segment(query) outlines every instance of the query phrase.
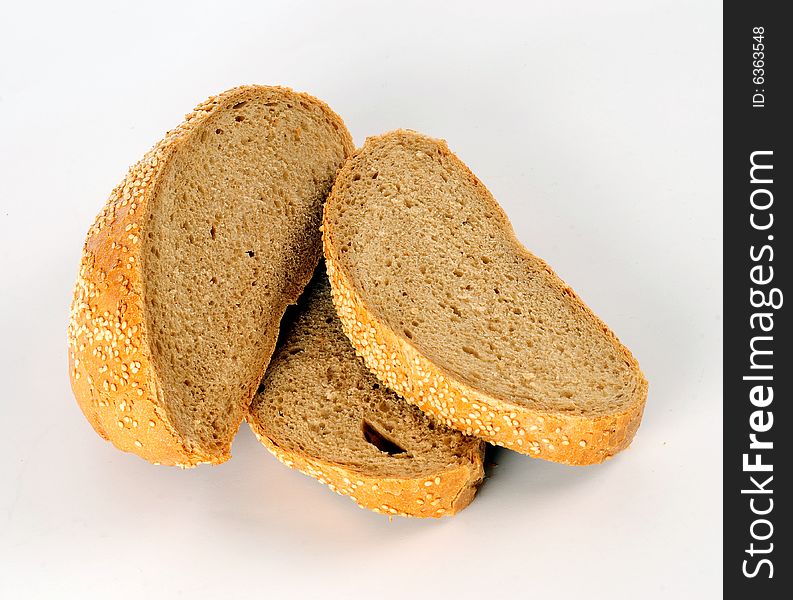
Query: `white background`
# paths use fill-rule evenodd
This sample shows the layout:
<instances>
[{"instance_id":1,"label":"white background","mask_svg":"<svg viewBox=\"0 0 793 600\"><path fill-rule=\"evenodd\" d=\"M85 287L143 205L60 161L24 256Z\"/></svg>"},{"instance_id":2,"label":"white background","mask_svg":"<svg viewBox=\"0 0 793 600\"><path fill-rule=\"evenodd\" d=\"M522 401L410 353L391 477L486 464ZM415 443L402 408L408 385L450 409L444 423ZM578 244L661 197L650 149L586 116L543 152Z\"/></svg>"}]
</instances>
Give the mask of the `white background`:
<instances>
[{"instance_id":1,"label":"white background","mask_svg":"<svg viewBox=\"0 0 793 600\"><path fill-rule=\"evenodd\" d=\"M133 2L122 8L105 3L3 3L0 43L0 274L0 369L0 598L425 598L707 598L721 596L721 317L721 173L722 111L721 2L550 2L340 3ZM107 195L132 163L204 97L242 83L285 84L323 98L344 118L359 146L367 136L403 126L444 138L504 205L521 240L556 269L633 350L651 383L645 419L632 447L605 465L581 468L554 465L505 451L495 454L497 466L472 505L456 517L437 521L388 519L366 511L273 459L243 426L228 464L185 471L153 466L116 450L93 433L72 398L67 377L65 334L70 297L84 235Z\"/></svg>"}]
</instances>

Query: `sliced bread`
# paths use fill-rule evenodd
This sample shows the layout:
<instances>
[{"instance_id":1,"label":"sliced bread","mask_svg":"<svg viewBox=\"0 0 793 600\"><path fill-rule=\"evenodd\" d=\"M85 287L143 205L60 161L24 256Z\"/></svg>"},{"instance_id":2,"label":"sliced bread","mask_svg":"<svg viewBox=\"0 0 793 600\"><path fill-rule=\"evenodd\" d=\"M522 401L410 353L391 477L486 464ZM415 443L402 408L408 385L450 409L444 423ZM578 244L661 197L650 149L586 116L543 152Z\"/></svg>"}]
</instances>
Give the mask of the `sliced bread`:
<instances>
[{"instance_id":1,"label":"sliced bread","mask_svg":"<svg viewBox=\"0 0 793 600\"><path fill-rule=\"evenodd\" d=\"M449 426L535 457L568 464L600 463L629 445L639 425L647 394L647 383L633 355L546 263L529 252L519 243L505 214L485 187L443 142L409 131L397 131L368 139L340 171L324 212L324 250L336 307L345 332L370 369L394 391Z\"/></svg>"},{"instance_id":2,"label":"sliced bread","mask_svg":"<svg viewBox=\"0 0 793 600\"><path fill-rule=\"evenodd\" d=\"M304 295L284 320L280 341L247 417L249 423L258 438L283 463L314 477L338 493L350 496L362 507L389 515L436 517L454 514L469 504L483 476L483 443L440 424L380 385L358 358L343 332L333 306L325 272L321 267Z\"/></svg>"},{"instance_id":3,"label":"sliced bread","mask_svg":"<svg viewBox=\"0 0 793 600\"><path fill-rule=\"evenodd\" d=\"M354 148L343 121L318 99L283 88L248 86L232 89L201 104L145 156L114 191L88 233L72 303L68 333L70 379L76 399L94 429L120 449L136 453L151 462L183 466L224 462L230 455L230 445L274 350L283 311L300 296L321 255L320 225L322 206L338 169Z\"/></svg>"}]
</instances>

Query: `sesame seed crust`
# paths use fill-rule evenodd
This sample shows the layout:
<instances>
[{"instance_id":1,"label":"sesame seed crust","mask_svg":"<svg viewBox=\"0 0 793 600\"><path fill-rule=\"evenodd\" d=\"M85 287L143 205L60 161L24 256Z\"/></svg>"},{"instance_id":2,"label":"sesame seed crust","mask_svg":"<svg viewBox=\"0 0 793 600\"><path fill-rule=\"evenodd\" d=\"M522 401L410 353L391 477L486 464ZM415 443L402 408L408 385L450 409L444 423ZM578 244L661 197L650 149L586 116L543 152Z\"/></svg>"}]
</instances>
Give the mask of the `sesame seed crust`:
<instances>
[{"instance_id":1,"label":"sesame seed crust","mask_svg":"<svg viewBox=\"0 0 793 600\"><path fill-rule=\"evenodd\" d=\"M600 463L629 446L640 424L649 387L635 359L610 330L583 302L575 293L559 279L559 285L595 319L600 323L605 334L613 340L616 349L637 375L637 384L633 392L633 399L622 412L595 417L559 412L536 410L475 389L430 361L410 342L387 327L367 306L345 272L340 269L329 208L336 201L340 184L352 176L352 160L348 160L339 173L326 205L323 221L323 246L333 301L345 333L370 370L387 386L405 399L448 426L498 445L538 458L570 465L584 465ZM441 140L440 151L460 165L478 186L485 187ZM497 217L510 224L503 211ZM380 137L400 134L395 132Z\"/></svg>"},{"instance_id":2,"label":"sesame seed crust","mask_svg":"<svg viewBox=\"0 0 793 600\"><path fill-rule=\"evenodd\" d=\"M484 444L479 445L472 460L443 472L412 478L383 478L365 474L339 464L322 460L304 453L288 450L277 445L249 414L246 420L257 438L281 463L316 479L336 493L350 497L359 507L389 516L436 518L452 516L470 504L484 478L483 460L484 456Z\"/></svg>"},{"instance_id":3,"label":"sesame seed crust","mask_svg":"<svg viewBox=\"0 0 793 600\"><path fill-rule=\"evenodd\" d=\"M190 467L205 463L222 463L230 457L230 444L216 453L208 454L191 447L177 433L163 408L162 389L154 366L145 323L143 293L142 244L149 202L155 193L161 176L175 153L214 113L236 103L265 92L317 105L343 136L346 152L351 153L354 146L341 119L324 103L308 95L277 87L241 86L210 98L196 107L179 126L172 130L130 169L124 181L114 189L87 234L71 306L67 332L69 372L72 389L79 406L97 433L123 451L132 452L153 463L173 466Z\"/></svg>"}]
</instances>

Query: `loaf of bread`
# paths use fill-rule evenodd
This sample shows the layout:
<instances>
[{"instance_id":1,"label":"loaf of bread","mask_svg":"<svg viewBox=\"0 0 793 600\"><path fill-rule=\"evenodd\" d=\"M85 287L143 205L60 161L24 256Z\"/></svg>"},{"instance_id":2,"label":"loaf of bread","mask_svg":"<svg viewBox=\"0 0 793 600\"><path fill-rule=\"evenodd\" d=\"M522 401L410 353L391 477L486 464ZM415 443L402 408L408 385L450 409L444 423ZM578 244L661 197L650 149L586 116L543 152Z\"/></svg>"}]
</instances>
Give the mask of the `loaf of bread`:
<instances>
[{"instance_id":1,"label":"loaf of bread","mask_svg":"<svg viewBox=\"0 0 793 600\"><path fill-rule=\"evenodd\" d=\"M389 515L436 517L454 514L469 504L483 478L483 442L436 423L422 412L380 385L359 359L343 333L331 301L325 269L321 268L297 305L285 317L278 346L250 410L247 420L260 441L283 463L314 477L338 493L350 496L362 507Z\"/></svg>"},{"instance_id":2,"label":"loaf of bread","mask_svg":"<svg viewBox=\"0 0 793 600\"><path fill-rule=\"evenodd\" d=\"M87 235L68 326L69 370L74 393L83 412L96 431L120 449L136 453L150 462L183 466L224 462L230 455L230 446L271 357L284 310L300 296L321 255L320 227L322 207L338 169L354 148L342 120L318 99L283 88L250 86L234 88L201 104L142 159L113 192Z\"/></svg>"},{"instance_id":3,"label":"loaf of bread","mask_svg":"<svg viewBox=\"0 0 793 600\"><path fill-rule=\"evenodd\" d=\"M368 139L340 171L324 211L324 250L334 301L345 332L370 369L391 389L450 427L532 456L571 465L601 462L629 445L640 423L647 394L647 383L633 355L546 263L529 252L517 241L506 215L485 187L443 142L409 131L398 131Z\"/></svg>"}]
</instances>

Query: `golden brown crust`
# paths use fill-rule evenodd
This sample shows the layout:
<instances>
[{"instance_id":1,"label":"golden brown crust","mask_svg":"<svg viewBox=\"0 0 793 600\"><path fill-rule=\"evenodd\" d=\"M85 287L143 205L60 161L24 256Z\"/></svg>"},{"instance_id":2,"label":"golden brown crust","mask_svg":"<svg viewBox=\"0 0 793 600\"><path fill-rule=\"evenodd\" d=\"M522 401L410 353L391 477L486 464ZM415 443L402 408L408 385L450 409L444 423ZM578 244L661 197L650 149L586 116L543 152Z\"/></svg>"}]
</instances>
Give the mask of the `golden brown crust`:
<instances>
[{"instance_id":1,"label":"golden brown crust","mask_svg":"<svg viewBox=\"0 0 793 600\"><path fill-rule=\"evenodd\" d=\"M277 445L249 414L246 420L259 441L282 463L316 479L340 495L349 496L360 507L390 516L397 515L407 517L431 517L436 518L453 515L469 505L484 477L484 444L479 445L468 463L432 475L412 478L385 478L364 474L338 464L321 460L304 453L290 451Z\"/></svg>"},{"instance_id":2,"label":"golden brown crust","mask_svg":"<svg viewBox=\"0 0 793 600\"><path fill-rule=\"evenodd\" d=\"M348 160L337 176L336 183L328 199L323 220L323 246L334 303L346 334L371 371L386 385L407 400L446 425L496 444L536 457L565 464L582 465L600 463L629 446L640 424L647 395L648 385L635 359L611 331L546 264L546 269L558 282L558 286L594 318L614 343L615 347L634 372L637 381L632 400L624 411L599 417L532 409L478 391L425 358L416 347L390 329L368 309L346 274L339 268L328 207L337 199L337 186L352 172L352 161ZM483 193L489 195L485 187L449 149L443 141L438 141L441 152L461 166ZM512 231L511 225L502 209L499 218ZM512 233L517 247L530 254ZM371 138L405 134L398 131Z\"/></svg>"},{"instance_id":3,"label":"golden brown crust","mask_svg":"<svg viewBox=\"0 0 793 600\"><path fill-rule=\"evenodd\" d=\"M192 133L218 110L262 91L262 86L241 86L210 98L195 108L178 127L172 130L131 169L123 182L113 190L104 208L88 232L72 302L68 329L69 373L73 391L80 407L95 430L121 450L133 452L153 463L188 467L203 463L222 463L230 457L230 447L211 455L188 448L175 431L162 407L162 393L151 357L144 316L141 250L149 201L155 192L161 175L174 154ZM326 104L310 96L284 88L265 88L269 91L319 106L343 137L346 154L355 148L343 122Z\"/></svg>"}]
</instances>

